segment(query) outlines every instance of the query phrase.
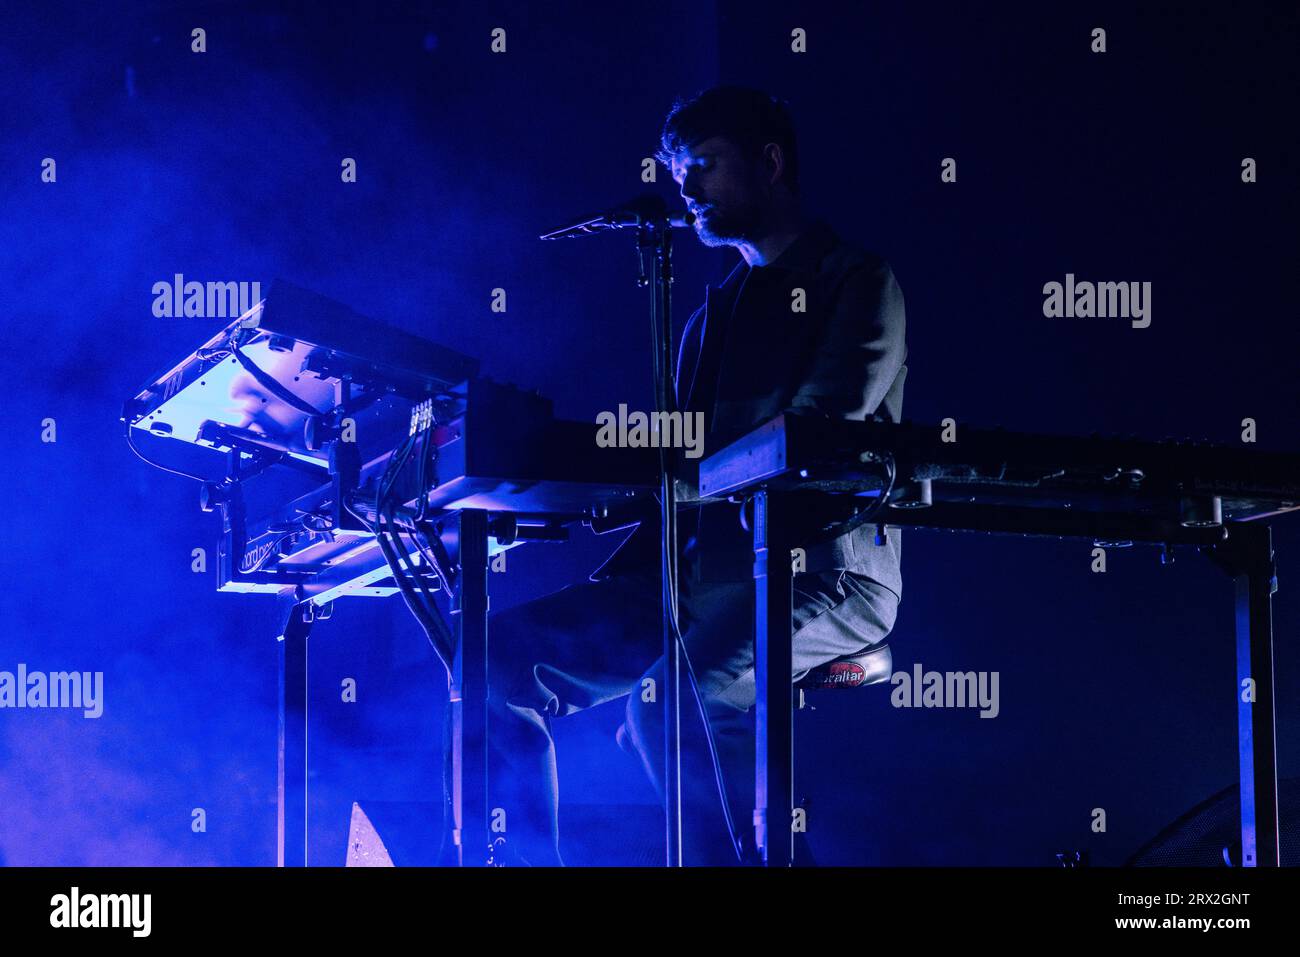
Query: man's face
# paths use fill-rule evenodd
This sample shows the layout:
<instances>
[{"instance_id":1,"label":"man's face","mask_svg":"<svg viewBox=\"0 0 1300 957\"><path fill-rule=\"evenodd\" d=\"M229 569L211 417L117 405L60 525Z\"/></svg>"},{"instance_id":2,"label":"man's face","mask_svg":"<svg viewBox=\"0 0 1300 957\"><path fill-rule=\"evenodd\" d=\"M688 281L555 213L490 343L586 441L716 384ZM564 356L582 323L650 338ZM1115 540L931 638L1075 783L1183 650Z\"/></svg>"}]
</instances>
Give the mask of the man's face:
<instances>
[{"instance_id":1,"label":"man's face","mask_svg":"<svg viewBox=\"0 0 1300 957\"><path fill-rule=\"evenodd\" d=\"M762 176L762 163L756 158L746 157L734 143L719 135L677 152L673 157L671 167L674 180L680 187L680 194L695 217L694 228L700 241L707 246L732 245L754 237L761 224L772 191Z\"/></svg>"}]
</instances>

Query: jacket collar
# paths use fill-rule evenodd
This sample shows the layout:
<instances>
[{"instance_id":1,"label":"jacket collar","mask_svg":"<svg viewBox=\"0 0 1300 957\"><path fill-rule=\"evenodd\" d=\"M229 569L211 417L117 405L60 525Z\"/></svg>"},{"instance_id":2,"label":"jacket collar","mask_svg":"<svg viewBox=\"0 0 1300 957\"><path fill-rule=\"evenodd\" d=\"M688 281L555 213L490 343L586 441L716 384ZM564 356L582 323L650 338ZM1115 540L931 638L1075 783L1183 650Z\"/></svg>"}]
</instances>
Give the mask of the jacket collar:
<instances>
[{"instance_id":1,"label":"jacket collar","mask_svg":"<svg viewBox=\"0 0 1300 957\"><path fill-rule=\"evenodd\" d=\"M822 220L813 220L804 230L777 258L764 269L778 269L811 273L816 272L825 256L838 243L838 238L831 227Z\"/></svg>"},{"instance_id":2,"label":"jacket collar","mask_svg":"<svg viewBox=\"0 0 1300 957\"><path fill-rule=\"evenodd\" d=\"M768 266L759 268L765 272L769 270L785 270L815 273L826 254L840 241L829 225L820 220L813 220L803 232ZM693 393L705 336L710 325L716 324L719 311L734 308L740 289L752 270L742 258L719 286L706 285L705 293L704 322L701 326L694 349L690 383L684 398L679 394L678 399L684 408ZM679 359L678 374L684 372Z\"/></svg>"},{"instance_id":3,"label":"jacket collar","mask_svg":"<svg viewBox=\"0 0 1300 957\"><path fill-rule=\"evenodd\" d=\"M811 273L816 272L825 256L839 241L833 229L822 220L812 220L804 230L778 257L765 267L755 267L761 270L785 270ZM742 258L720 285L706 287L706 300L710 292L733 295L751 269Z\"/></svg>"}]
</instances>

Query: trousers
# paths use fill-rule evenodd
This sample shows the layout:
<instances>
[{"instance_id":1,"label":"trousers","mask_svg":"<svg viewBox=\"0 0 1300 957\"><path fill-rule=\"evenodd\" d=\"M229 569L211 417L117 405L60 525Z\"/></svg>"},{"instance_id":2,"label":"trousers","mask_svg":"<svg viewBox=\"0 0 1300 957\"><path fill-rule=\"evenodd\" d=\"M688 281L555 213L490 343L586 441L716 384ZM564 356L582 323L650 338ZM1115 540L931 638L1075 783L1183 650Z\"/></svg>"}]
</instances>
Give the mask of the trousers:
<instances>
[{"instance_id":1,"label":"trousers","mask_svg":"<svg viewBox=\"0 0 1300 957\"><path fill-rule=\"evenodd\" d=\"M587 708L626 697L625 722L618 735L619 745L636 756L662 802L664 791L664 668L658 569L615 576L599 582L584 582L491 616L489 628L489 793L492 806L504 812L506 842L518 862L538 866L560 866L559 778L552 722ZM739 834L751 843L754 772L754 586L752 582L706 582L684 566L679 589L679 622L686 651L715 740L723 789ZM861 574L836 569L794 575L792 682L823 663L879 645L893 628L899 599L893 592ZM699 709L683 665L681 696L683 863L697 865L735 864L737 859Z\"/></svg>"}]
</instances>

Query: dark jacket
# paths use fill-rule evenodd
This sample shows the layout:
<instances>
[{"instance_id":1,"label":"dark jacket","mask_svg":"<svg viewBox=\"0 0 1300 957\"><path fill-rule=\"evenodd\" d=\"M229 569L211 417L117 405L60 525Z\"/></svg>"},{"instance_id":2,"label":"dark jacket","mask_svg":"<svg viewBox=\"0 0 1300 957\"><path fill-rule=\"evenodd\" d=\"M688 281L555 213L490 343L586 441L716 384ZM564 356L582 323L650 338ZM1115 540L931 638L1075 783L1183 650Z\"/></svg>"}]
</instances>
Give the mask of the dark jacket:
<instances>
[{"instance_id":1,"label":"dark jacket","mask_svg":"<svg viewBox=\"0 0 1300 957\"><path fill-rule=\"evenodd\" d=\"M706 417L705 457L786 410L860 420L874 416L900 422L906 366L904 298L889 266L879 257L840 239L826 223L811 224L771 265L752 268L741 261L719 287L707 286L705 304L692 315L683 332L677 365L678 408L703 411ZM733 504L688 507L683 514L683 543L696 536L707 577L740 580L752 575L752 552ZM867 576L901 596L901 529L890 526L886 545L874 545L875 526L864 526L808 551L808 572L841 567ZM655 566L659 549L657 522L644 522L592 578ZM795 311L796 290L802 290L804 312Z\"/></svg>"}]
</instances>

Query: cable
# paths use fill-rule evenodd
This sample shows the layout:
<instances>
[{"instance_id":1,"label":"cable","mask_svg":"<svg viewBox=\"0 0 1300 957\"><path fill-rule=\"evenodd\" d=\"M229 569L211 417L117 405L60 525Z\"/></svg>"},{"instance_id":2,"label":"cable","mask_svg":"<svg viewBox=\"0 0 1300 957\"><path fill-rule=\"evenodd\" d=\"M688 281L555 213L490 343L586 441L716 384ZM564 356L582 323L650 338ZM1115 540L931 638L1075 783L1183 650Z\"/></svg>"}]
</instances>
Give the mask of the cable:
<instances>
[{"instance_id":1,"label":"cable","mask_svg":"<svg viewBox=\"0 0 1300 957\"><path fill-rule=\"evenodd\" d=\"M447 645L449 660L455 641L438 611L436 601L421 575L408 562L409 551L403 544L401 538L403 523L416 550L442 584L446 594L451 595L454 582L454 570L439 535L426 533L426 543L420 542L420 527L427 512L426 482L429 468L437 460L437 449L432 430L435 421L407 439L386 468L377 497L377 524L382 534L384 518L398 530L385 533L392 537L388 546L397 558L399 575L408 572L424 601L424 606L440 637ZM417 487L420 491L420 503L414 520L398 521L395 516L396 504L388 500L386 508L381 503L389 499L391 487L415 450L417 461ZM449 677L452 668L448 665Z\"/></svg>"},{"instance_id":2,"label":"cable","mask_svg":"<svg viewBox=\"0 0 1300 957\"><path fill-rule=\"evenodd\" d=\"M244 568L241 562L240 573L250 573L262 570L272 556L281 557L280 550L286 543L292 540L297 533L292 531L283 534L263 553L251 567Z\"/></svg>"},{"instance_id":3,"label":"cable","mask_svg":"<svg viewBox=\"0 0 1300 957\"><path fill-rule=\"evenodd\" d=\"M236 329L231 335L229 343L229 353L235 357L239 363L256 381L282 401L299 411L310 416L321 415L320 411L310 404L284 387L276 380L250 360L242 353L239 338L242 330ZM148 464L167 472L202 482L211 481L208 477L199 475L170 467L148 457L136 445L131 432L134 423L127 422L125 434L128 445L137 457ZM215 358L216 352L210 357Z\"/></svg>"},{"instance_id":4,"label":"cable","mask_svg":"<svg viewBox=\"0 0 1300 957\"><path fill-rule=\"evenodd\" d=\"M739 863L744 863L744 847L732 814L714 733L680 626L679 588L677 544L678 538L676 507L669 507L668 501L675 488L674 472L669 468L668 451L660 443L659 452L661 481L659 495L661 522L663 596L670 628L690 685L704 729L726 826ZM671 357L666 355L666 349L671 348L671 342L666 343L660 329L656 309L652 308L652 365L656 394L663 411L670 411L675 397L674 372L671 367ZM666 288L662 310L666 318L670 315L670 293ZM650 289L652 298L656 296L657 283L651 282ZM660 263L655 271L665 268Z\"/></svg>"},{"instance_id":5,"label":"cable","mask_svg":"<svg viewBox=\"0 0 1300 957\"><path fill-rule=\"evenodd\" d=\"M733 848L739 862L744 863L744 847L734 821L721 767L721 761L711 723L680 627L677 609L670 609L670 623L680 650L681 656L704 729L724 817Z\"/></svg>"},{"instance_id":6,"label":"cable","mask_svg":"<svg viewBox=\"0 0 1300 957\"><path fill-rule=\"evenodd\" d=\"M282 401L299 411L310 416L317 416L321 414L319 410L280 384L277 380L260 368L243 354L239 340L241 330L237 329L231 336L230 352L244 369L260 384Z\"/></svg>"},{"instance_id":7,"label":"cable","mask_svg":"<svg viewBox=\"0 0 1300 957\"><path fill-rule=\"evenodd\" d=\"M433 562L433 566L442 580L447 584L449 595L455 586L457 574L448 552L439 535L429 522L416 523L418 529L423 536Z\"/></svg>"},{"instance_id":8,"label":"cable","mask_svg":"<svg viewBox=\"0 0 1300 957\"><path fill-rule=\"evenodd\" d=\"M438 613L436 600L433 593L427 583L427 575L416 569L408 563L408 573L418 589L430 614L436 616ZM408 562L409 551L402 543L401 534L400 530L393 535L399 557L404 562ZM408 531L408 536L412 538L416 548L423 557L424 553L414 535ZM440 581L444 580L434 572ZM450 642L450 629L447 633ZM449 647L454 647L454 643L450 643Z\"/></svg>"},{"instance_id":9,"label":"cable","mask_svg":"<svg viewBox=\"0 0 1300 957\"><path fill-rule=\"evenodd\" d=\"M132 433L133 424L127 423L125 431L125 436L128 446L141 460L154 467L164 471L201 482L209 482L210 478L167 466L146 456L136 445Z\"/></svg>"},{"instance_id":10,"label":"cable","mask_svg":"<svg viewBox=\"0 0 1300 957\"><path fill-rule=\"evenodd\" d=\"M394 524L392 516L394 505L389 499L392 487L415 447L415 436L410 436L391 457L377 487L375 531L377 540L408 608L421 626L448 674L452 673L454 654L454 642L450 631L437 609L432 595L418 575L410 574L415 581L414 587L408 577L406 561L401 554L403 548L399 536L393 535L394 541L389 540L390 533L384 526L386 520Z\"/></svg>"},{"instance_id":11,"label":"cable","mask_svg":"<svg viewBox=\"0 0 1300 957\"><path fill-rule=\"evenodd\" d=\"M427 591L417 577L415 582L422 587L418 594L407 578L403 565L399 558L400 541L396 548L388 539L388 532L383 528L384 511L392 483L404 465L413 441L409 439L393 453L377 486L375 501L375 520L373 524L364 517L346 499L340 504L373 534L408 609L421 627L440 662L450 675L454 656L452 636Z\"/></svg>"},{"instance_id":12,"label":"cable","mask_svg":"<svg viewBox=\"0 0 1300 957\"><path fill-rule=\"evenodd\" d=\"M430 612L422 603L421 596L410 583L401 569L398 555L386 538L386 534L381 532L377 540L393 573L394 579L410 611L425 632L430 643L447 673L452 674L454 655L450 633L439 615Z\"/></svg>"},{"instance_id":13,"label":"cable","mask_svg":"<svg viewBox=\"0 0 1300 957\"><path fill-rule=\"evenodd\" d=\"M452 594L455 581L455 576L449 556L436 531L431 534L429 523L409 522L405 524L408 534L423 559L433 571L434 575L442 584L448 595Z\"/></svg>"},{"instance_id":14,"label":"cable","mask_svg":"<svg viewBox=\"0 0 1300 957\"><path fill-rule=\"evenodd\" d=\"M409 551L402 543L402 528L406 527L406 533L427 567L442 586L447 595L452 595L449 574L445 567L436 560L421 542L414 526L395 520L391 506L387 516L390 523L396 526L397 531L390 532L399 557L407 566L408 573L419 589L432 616L438 614L436 599L426 583L427 573L417 569L408 561ZM445 631L450 642L450 630Z\"/></svg>"},{"instance_id":15,"label":"cable","mask_svg":"<svg viewBox=\"0 0 1300 957\"><path fill-rule=\"evenodd\" d=\"M436 445L433 441L431 428L420 433L421 445L418 459L417 476L417 487L421 492L415 520L417 524L425 519L427 510L428 501L427 488L428 471L433 465L436 460Z\"/></svg>"},{"instance_id":16,"label":"cable","mask_svg":"<svg viewBox=\"0 0 1300 957\"><path fill-rule=\"evenodd\" d=\"M442 569L427 549L425 544L421 541L416 524L409 522L399 522L399 526L405 529L407 535L411 540L421 558L446 588L447 583Z\"/></svg>"},{"instance_id":17,"label":"cable","mask_svg":"<svg viewBox=\"0 0 1300 957\"><path fill-rule=\"evenodd\" d=\"M885 508L896 483L897 466L892 452L887 454L884 464L887 477L879 495L866 509L841 523L832 525L822 530L822 534L837 538L847 534L866 524L873 522Z\"/></svg>"},{"instance_id":18,"label":"cable","mask_svg":"<svg viewBox=\"0 0 1300 957\"><path fill-rule=\"evenodd\" d=\"M375 534L375 529L371 522L352 507L352 505L345 496L342 504L345 509L363 525L371 534Z\"/></svg>"}]
</instances>

